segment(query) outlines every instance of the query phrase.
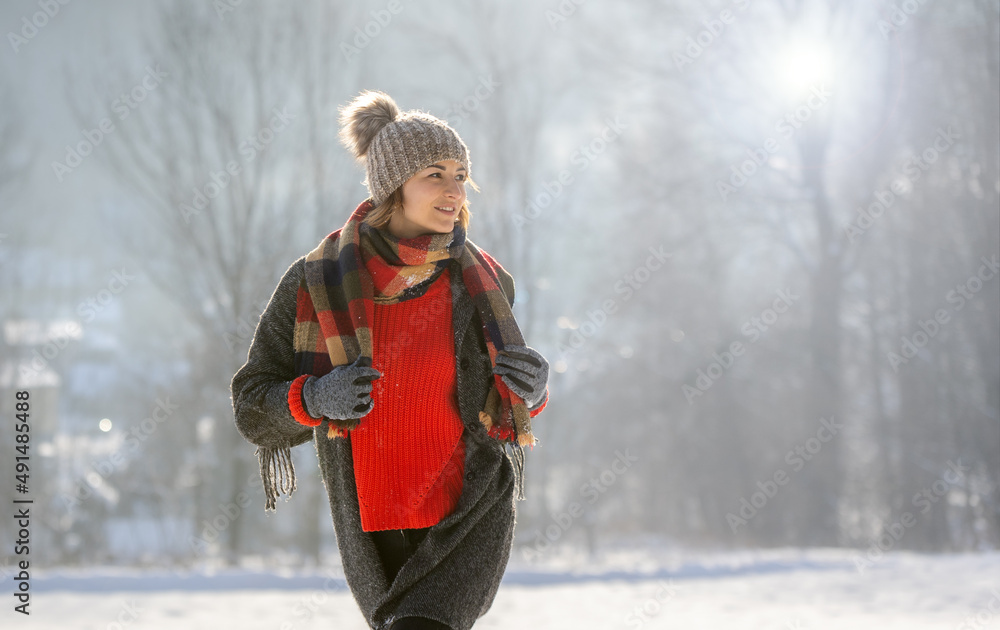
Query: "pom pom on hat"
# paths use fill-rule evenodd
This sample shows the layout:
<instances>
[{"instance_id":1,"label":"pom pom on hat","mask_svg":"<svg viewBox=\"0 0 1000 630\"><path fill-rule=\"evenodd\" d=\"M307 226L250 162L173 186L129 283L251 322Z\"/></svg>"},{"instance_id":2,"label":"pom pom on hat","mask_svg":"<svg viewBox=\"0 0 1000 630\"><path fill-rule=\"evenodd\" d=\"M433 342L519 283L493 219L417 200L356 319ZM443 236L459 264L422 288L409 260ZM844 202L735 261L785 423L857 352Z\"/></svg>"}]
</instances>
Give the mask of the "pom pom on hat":
<instances>
[{"instance_id":1,"label":"pom pom on hat","mask_svg":"<svg viewBox=\"0 0 1000 630\"><path fill-rule=\"evenodd\" d=\"M365 90L348 105L341 108L339 121L341 126L340 137L345 146L351 151L358 160L364 159L373 140L384 127L398 118L399 110L394 100L388 95L379 91Z\"/></svg>"}]
</instances>

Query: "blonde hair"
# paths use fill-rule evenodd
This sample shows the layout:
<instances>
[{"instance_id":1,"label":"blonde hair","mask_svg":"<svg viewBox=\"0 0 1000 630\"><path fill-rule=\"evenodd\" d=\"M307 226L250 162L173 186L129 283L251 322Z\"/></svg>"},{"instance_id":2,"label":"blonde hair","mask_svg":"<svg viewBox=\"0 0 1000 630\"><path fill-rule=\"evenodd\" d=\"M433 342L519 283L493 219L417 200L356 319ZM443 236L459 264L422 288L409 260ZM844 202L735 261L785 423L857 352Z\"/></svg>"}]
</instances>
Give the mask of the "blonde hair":
<instances>
[{"instance_id":1,"label":"blonde hair","mask_svg":"<svg viewBox=\"0 0 1000 630\"><path fill-rule=\"evenodd\" d=\"M385 200L366 215L364 222L377 228L384 228L389 222L395 212L403 212L403 197L402 186L398 186ZM461 225L463 229L467 230L471 217L468 198L459 209L456 224ZM479 192L479 188L472 179L467 177L465 183L469 184L474 191Z\"/></svg>"}]
</instances>

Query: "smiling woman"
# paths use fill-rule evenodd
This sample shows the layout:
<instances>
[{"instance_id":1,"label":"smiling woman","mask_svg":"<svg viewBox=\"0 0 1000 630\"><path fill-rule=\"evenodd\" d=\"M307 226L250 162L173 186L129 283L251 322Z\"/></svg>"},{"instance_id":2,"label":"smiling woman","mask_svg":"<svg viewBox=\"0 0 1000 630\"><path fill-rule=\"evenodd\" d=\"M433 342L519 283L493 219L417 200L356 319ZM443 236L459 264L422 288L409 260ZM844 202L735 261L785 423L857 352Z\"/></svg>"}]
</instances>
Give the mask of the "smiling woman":
<instances>
[{"instance_id":1,"label":"smiling woman","mask_svg":"<svg viewBox=\"0 0 1000 630\"><path fill-rule=\"evenodd\" d=\"M418 172L397 189L381 204L370 212L366 220L374 227L387 229L397 238L413 238L427 234L451 232L456 223L467 230L470 214L464 185L469 184L475 191L479 189L468 175L468 169L455 160L443 160Z\"/></svg>"},{"instance_id":2,"label":"smiling woman","mask_svg":"<svg viewBox=\"0 0 1000 630\"><path fill-rule=\"evenodd\" d=\"M290 448L315 440L347 581L370 626L382 630L446 629L465 630L490 609L511 552L516 498L523 498L523 447L535 444L530 422L547 404L548 362L526 344L511 310L514 302L514 280L498 262L467 238L469 212L466 191L471 165L466 145L446 122L419 111L401 113L390 96L366 91L341 111L342 139L366 168L370 197L357 206L345 224L287 270L259 322L246 364L234 377L232 387L237 427L257 447L269 510L274 508L279 491L290 494L295 485Z\"/></svg>"},{"instance_id":3,"label":"smiling woman","mask_svg":"<svg viewBox=\"0 0 1000 630\"><path fill-rule=\"evenodd\" d=\"M434 164L419 172L404 183L402 187L402 213L396 212L389 221L388 228L391 233L399 238L413 238L427 234L451 232L458 217L459 210L464 206L466 199L464 184L467 169L455 160L446 160L441 163Z\"/></svg>"}]
</instances>

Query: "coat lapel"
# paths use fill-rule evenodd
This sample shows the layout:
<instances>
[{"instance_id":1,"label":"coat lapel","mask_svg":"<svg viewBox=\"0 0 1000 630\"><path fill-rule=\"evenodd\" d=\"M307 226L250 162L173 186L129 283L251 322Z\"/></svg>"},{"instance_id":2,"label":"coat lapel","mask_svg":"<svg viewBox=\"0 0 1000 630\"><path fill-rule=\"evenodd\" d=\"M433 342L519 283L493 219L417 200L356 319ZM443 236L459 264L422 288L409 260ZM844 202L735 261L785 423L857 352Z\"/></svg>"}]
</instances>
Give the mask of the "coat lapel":
<instances>
[{"instance_id":1,"label":"coat lapel","mask_svg":"<svg viewBox=\"0 0 1000 630\"><path fill-rule=\"evenodd\" d=\"M462 280L461 264L453 260L451 272L452 306L452 314L455 342L456 359L460 357L463 341L475 308Z\"/></svg>"}]
</instances>

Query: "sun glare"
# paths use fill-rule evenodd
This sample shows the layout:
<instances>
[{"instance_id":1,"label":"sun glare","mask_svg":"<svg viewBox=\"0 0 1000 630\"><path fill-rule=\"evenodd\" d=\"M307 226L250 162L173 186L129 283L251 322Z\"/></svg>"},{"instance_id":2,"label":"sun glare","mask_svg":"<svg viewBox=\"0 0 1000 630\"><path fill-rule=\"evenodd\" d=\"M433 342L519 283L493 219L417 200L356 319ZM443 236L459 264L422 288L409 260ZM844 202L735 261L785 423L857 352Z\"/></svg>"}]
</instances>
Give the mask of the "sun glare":
<instances>
[{"instance_id":1,"label":"sun glare","mask_svg":"<svg viewBox=\"0 0 1000 630\"><path fill-rule=\"evenodd\" d=\"M813 41L798 41L790 44L783 52L778 60L777 79L779 89L788 97L797 98L815 88L830 87L834 73L834 59L828 48L820 43Z\"/></svg>"}]
</instances>

